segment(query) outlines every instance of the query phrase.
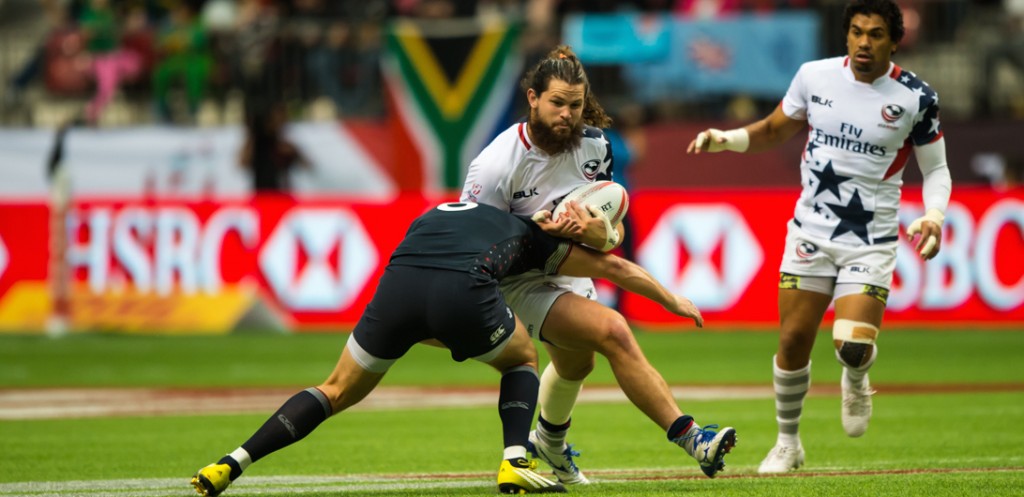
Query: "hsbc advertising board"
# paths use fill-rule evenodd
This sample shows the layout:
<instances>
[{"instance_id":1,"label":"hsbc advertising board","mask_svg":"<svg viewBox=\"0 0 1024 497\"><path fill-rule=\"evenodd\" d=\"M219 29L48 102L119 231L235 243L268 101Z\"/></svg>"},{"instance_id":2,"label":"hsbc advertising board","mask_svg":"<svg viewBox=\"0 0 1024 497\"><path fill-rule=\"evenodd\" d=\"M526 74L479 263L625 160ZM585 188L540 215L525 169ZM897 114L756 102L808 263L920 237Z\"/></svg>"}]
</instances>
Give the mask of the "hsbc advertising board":
<instances>
[{"instance_id":1,"label":"hsbc advertising board","mask_svg":"<svg viewBox=\"0 0 1024 497\"><path fill-rule=\"evenodd\" d=\"M86 312L128 315L147 307L171 314L169 302L188 302L213 316L206 320L191 316L187 322L200 327L230 327L235 323L216 318L228 303L215 300L222 295L242 295L231 300L237 319L257 304L267 306L288 328L333 330L354 325L375 288L375 281L412 219L429 207L418 195L384 203L351 203L331 200L298 202L287 197L265 196L242 202L173 203L169 202L92 201L75 204L66 215L67 244L64 259L70 276L72 325L86 323L104 328L139 330L138 326L106 321L98 323ZM0 274L0 329L23 332L44 320L45 310L53 306L34 301L49 299L54 282L47 282L49 251L46 205L0 204L0 238L11 243L6 271ZM145 317L149 326L176 328L183 322ZM124 294L140 297L125 301Z\"/></svg>"},{"instance_id":2,"label":"hsbc advertising board","mask_svg":"<svg viewBox=\"0 0 1024 497\"><path fill-rule=\"evenodd\" d=\"M637 261L674 292L687 296L701 309L708 325L775 326L778 318L777 303L778 268L782 260L787 222L791 219L797 192L785 190L766 191L750 190L697 192L637 193L631 199L631 211L638 234ZM947 213L942 250L937 257L925 264L902 235L899 240L896 271L885 318L887 324L972 324L1024 326L1024 190L998 193L986 188L956 188ZM624 313L637 322L652 325L673 323L677 319L653 303L628 294L623 303ZM920 194L908 190L903 197L900 213L901 231L924 212Z\"/></svg>"},{"instance_id":3,"label":"hsbc advertising board","mask_svg":"<svg viewBox=\"0 0 1024 497\"><path fill-rule=\"evenodd\" d=\"M53 242L50 211L44 202L0 203L0 332L30 332L42 327L60 287L49 275L58 274L51 250L64 254L56 259L64 268L72 327L157 332L228 332L260 306L289 328L304 331L351 329L375 291L376 281L411 221L433 204L417 194L385 202L352 203L341 199L301 200L267 195L243 201L224 200L192 202L110 200L94 199L73 204L61 223L66 240L63 249ZM631 199L631 218L635 226L636 260L673 291L689 297L702 309L709 327L748 326L771 328L777 321L776 289L786 222L791 218L795 191L738 190L705 192L636 192ZM957 189L948 211L942 251L934 260L924 264L901 237L895 279L885 323L1024 326L1024 190L999 194L986 189ZM642 298L627 295L621 310L635 323L669 329L681 321ZM919 197L905 196L900 216L904 226L923 212Z\"/></svg>"}]
</instances>

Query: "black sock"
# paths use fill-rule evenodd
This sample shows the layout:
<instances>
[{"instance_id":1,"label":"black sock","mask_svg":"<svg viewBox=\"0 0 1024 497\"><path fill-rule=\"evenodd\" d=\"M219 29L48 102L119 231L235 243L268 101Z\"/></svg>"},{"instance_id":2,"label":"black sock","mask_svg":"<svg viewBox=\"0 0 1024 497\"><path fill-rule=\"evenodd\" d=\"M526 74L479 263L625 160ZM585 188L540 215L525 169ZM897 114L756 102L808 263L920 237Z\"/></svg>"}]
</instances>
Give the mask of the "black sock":
<instances>
[{"instance_id":1,"label":"black sock","mask_svg":"<svg viewBox=\"0 0 1024 497\"><path fill-rule=\"evenodd\" d=\"M538 423L543 429L549 433L556 433L554 434L565 432L570 428L571 424L571 419L560 425L556 425L552 423L543 418L543 414L538 417Z\"/></svg>"},{"instance_id":2,"label":"black sock","mask_svg":"<svg viewBox=\"0 0 1024 497\"><path fill-rule=\"evenodd\" d=\"M504 372L501 380L499 400L499 415L501 419L503 430L504 446L526 446L531 425L536 407L539 385L539 379L535 369L525 366L520 366Z\"/></svg>"},{"instance_id":3,"label":"black sock","mask_svg":"<svg viewBox=\"0 0 1024 497\"><path fill-rule=\"evenodd\" d=\"M242 447L248 452L253 462L269 454L300 440L310 433L331 414L330 403L323 393L312 387L296 394L286 401Z\"/></svg>"},{"instance_id":4,"label":"black sock","mask_svg":"<svg viewBox=\"0 0 1024 497\"><path fill-rule=\"evenodd\" d=\"M667 435L668 440L674 442L681 437L685 436L694 422L694 417L687 415L682 415L674 421L668 430Z\"/></svg>"},{"instance_id":5,"label":"black sock","mask_svg":"<svg viewBox=\"0 0 1024 497\"><path fill-rule=\"evenodd\" d=\"M233 458L228 455L223 456L216 464L225 464L229 465L231 469L229 477L232 482L242 474L242 470L237 461Z\"/></svg>"}]
</instances>

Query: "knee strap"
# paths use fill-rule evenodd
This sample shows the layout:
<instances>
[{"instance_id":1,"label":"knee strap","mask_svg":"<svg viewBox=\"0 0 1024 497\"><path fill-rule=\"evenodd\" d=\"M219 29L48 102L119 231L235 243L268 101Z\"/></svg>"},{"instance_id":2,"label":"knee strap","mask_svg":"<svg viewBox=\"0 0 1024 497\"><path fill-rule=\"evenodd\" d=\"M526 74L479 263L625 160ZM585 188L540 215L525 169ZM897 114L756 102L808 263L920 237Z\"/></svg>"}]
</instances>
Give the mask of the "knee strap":
<instances>
[{"instance_id":1,"label":"knee strap","mask_svg":"<svg viewBox=\"0 0 1024 497\"><path fill-rule=\"evenodd\" d=\"M358 363L361 368L372 373L385 373L398 359L385 359L376 357L364 349L357 341L353 332L348 339L346 346L354 360Z\"/></svg>"},{"instance_id":2,"label":"knee strap","mask_svg":"<svg viewBox=\"0 0 1024 497\"><path fill-rule=\"evenodd\" d=\"M874 350L879 328L869 323L843 319L837 319L833 326L833 338L837 359L846 366L854 368L860 368L870 364L875 355Z\"/></svg>"}]
</instances>

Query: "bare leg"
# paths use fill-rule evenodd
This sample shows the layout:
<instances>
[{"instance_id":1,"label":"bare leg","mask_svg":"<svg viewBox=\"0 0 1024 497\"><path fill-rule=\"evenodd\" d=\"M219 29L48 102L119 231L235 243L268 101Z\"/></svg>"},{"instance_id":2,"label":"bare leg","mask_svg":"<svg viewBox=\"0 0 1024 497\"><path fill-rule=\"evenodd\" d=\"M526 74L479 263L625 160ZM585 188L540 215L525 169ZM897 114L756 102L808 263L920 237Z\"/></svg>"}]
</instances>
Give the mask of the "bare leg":
<instances>
[{"instance_id":1,"label":"bare leg","mask_svg":"<svg viewBox=\"0 0 1024 497\"><path fill-rule=\"evenodd\" d=\"M780 288L778 296L780 319L780 333L778 351L773 360L773 384L775 396L775 411L778 429L776 444L759 466L758 473L783 473L799 468L804 463L804 453L799 435L799 424L805 397L809 390L811 381L810 366L810 356L820 323L831 300L831 295L803 290Z\"/></svg>"},{"instance_id":2,"label":"bare leg","mask_svg":"<svg viewBox=\"0 0 1024 497\"><path fill-rule=\"evenodd\" d=\"M875 361L878 348L876 342L885 308L885 304L873 296L865 294L852 294L836 299L836 314L837 320L833 336L837 359L843 367L843 373L841 378L842 396L842 404L841 417L844 430L849 437L860 437L866 432L873 410L871 397L874 393L868 378L868 372Z\"/></svg>"},{"instance_id":3,"label":"bare leg","mask_svg":"<svg viewBox=\"0 0 1024 497\"><path fill-rule=\"evenodd\" d=\"M797 289L780 289L778 299L780 319L780 335L779 346L776 358L776 364L781 370L794 371L806 367L810 361L810 356L821 321L832 299L831 295Z\"/></svg>"},{"instance_id":4,"label":"bare leg","mask_svg":"<svg viewBox=\"0 0 1024 497\"><path fill-rule=\"evenodd\" d=\"M600 304L577 295L567 293L558 298L548 314L541 334L558 347L548 347L553 362L560 376L567 378L579 377L581 372L589 373L592 368L593 351L606 357L622 390L633 403L661 428L667 430L682 414L662 376L647 360L624 318L619 313ZM590 368L584 367L590 357Z\"/></svg>"},{"instance_id":5,"label":"bare leg","mask_svg":"<svg viewBox=\"0 0 1024 497\"><path fill-rule=\"evenodd\" d=\"M252 463L268 455L303 439L329 417L360 401L378 384L384 373L376 373L365 370L354 360L347 346L343 351L333 372L324 383L317 387L300 391L283 403L245 443L215 463L202 468L192 479L192 484L202 495L215 495L220 493Z\"/></svg>"},{"instance_id":6,"label":"bare leg","mask_svg":"<svg viewBox=\"0 0 1024 497\"><path fill-rule=\"evenodd\" d=\"M374 373L364 370L352 357L347 347L343 352L334 370L326 380L316 388L324 393L330 402L334 415L361 401L374 389L383 377L385 373Z\"/></svg>"}]
</instances>

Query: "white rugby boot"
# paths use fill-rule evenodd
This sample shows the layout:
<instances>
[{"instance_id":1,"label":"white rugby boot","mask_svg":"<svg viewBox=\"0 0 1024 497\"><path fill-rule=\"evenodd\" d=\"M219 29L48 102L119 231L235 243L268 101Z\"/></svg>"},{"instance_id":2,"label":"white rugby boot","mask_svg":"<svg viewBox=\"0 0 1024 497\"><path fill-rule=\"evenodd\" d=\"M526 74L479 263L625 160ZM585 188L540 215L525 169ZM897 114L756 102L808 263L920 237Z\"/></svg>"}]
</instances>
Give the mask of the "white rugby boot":
<instances>
[{"instance_id":1,"label":"white rugby boot","mask_svg":"<svg viewBox=\"0 0 1024 497\"><path fill-rule=\"evenodd\" d=\"M860 437L866 432L872 413L872 396L875 392L870 386L867 374L865 374L861 387L857 388L853 387L847 376L847 368L844 367L841 383L842 389L842 401L841 418L843 427L848 437Z\"/></svg>"},{"instance_id":2,"label":"white rugby boot","mask_svg":"<svg viewBox=\"0 0 1024 497\"><path fill-rule=\"evenodd\" d=\"M542 460L551 467L559 482L566 485L583 484L591 483L583 474L576 465L572 457L581 455L578 451L573 450L573 446L562 443L562 447L555 447L544 444L537 435L536 430L530 431L527 447L528 452L534 457Z\"/></svg>"},{"instance_id":3,"label":"white rugby boot","mask_svg":"<svg viewBox=\"0 0 1024 497\"><path fill-rule=\"evenodd\" d=\"M801 445L790 446L777 443L770 451L760 465L758 469L758 473L765 474L786 473L798 469L804 464L805 456L805 452Z\"/></svg>"}]
</instances>

